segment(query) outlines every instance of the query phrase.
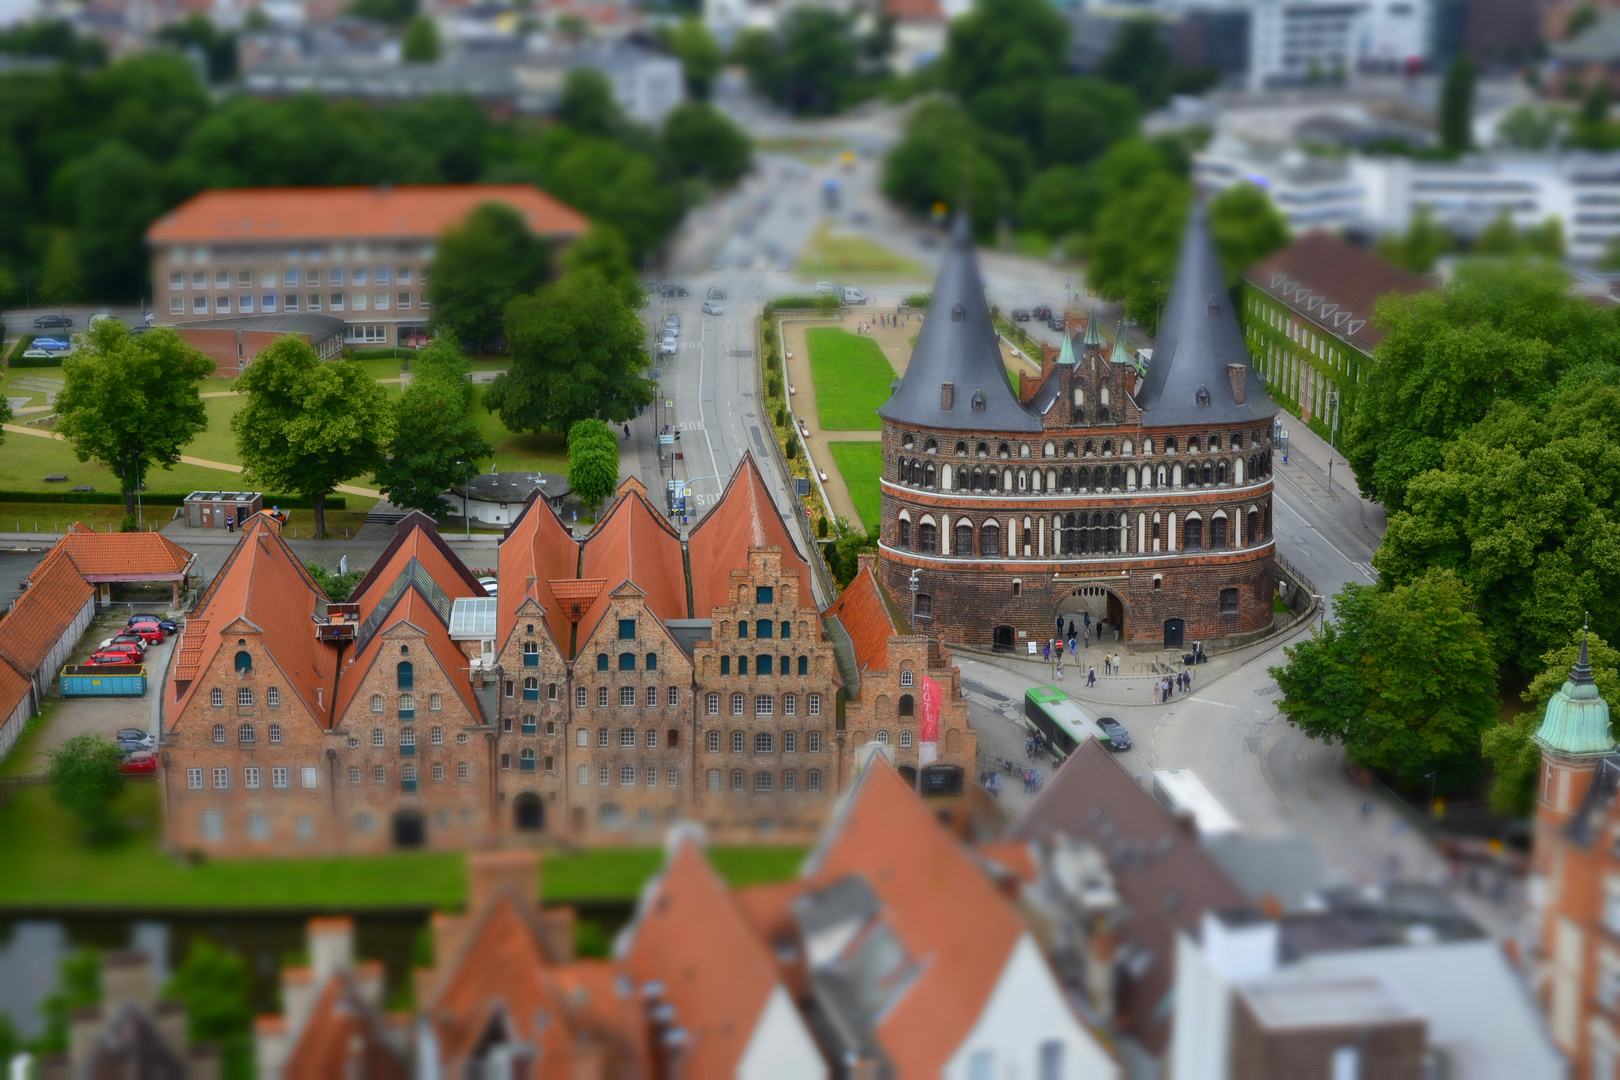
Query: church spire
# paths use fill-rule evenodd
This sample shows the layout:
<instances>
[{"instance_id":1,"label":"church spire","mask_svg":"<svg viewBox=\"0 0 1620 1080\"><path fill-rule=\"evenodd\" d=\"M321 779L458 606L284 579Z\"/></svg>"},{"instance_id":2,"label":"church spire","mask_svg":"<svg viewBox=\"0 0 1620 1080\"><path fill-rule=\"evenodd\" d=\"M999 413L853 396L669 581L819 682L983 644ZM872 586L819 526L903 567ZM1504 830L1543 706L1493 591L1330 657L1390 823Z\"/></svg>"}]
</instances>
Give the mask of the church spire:
<instances>
[{"instance_id":1,"label":"church spire","mask_svg":"<svg viewBox=\"0 0 1620 1080\"><path fill-rule=\"evenodd\" d=\"M1531 738L1546 750L1577 757L1605 755L1615 751L1615 743L1611 733L1609 706L1598 693L1590 664L1586 629L1584 626L1579 654L1567 680L1548 702L1541 725Z\"/></svg>"},{"instance_id":2,"label":"church spire","mask_svg":"<svg viewBox=\"0 0 1620 1080\"><path fill-rule=\"evenodd\" d=\"M1072 336L1065 327L1060 352L1055 362L1060 365L1074 365L1076 361L1074 352Z\"/></svg>"},{"instance_id":3,"label":"church spire","mask_svg":"<svg viewBox=\"0 0 1620 1080\"><path fill-rule=\"evenodd\" d=\"M1087 328L1082 345L1087 352L1100 352L1102 345L1099 327L1094 307L1087 318Z\"/></svg>"}]
</instances>

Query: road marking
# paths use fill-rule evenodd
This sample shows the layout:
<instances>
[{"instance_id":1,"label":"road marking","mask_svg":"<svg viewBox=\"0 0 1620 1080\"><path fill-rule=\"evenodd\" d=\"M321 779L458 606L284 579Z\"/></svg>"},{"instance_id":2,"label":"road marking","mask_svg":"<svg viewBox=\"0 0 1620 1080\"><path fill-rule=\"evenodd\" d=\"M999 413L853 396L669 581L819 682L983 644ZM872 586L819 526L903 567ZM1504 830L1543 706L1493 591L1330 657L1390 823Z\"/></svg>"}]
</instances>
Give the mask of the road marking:
<instances>
[{"instance_id":1,"label":"road marking","mask_svg":"<svg viewBox=\"0 0 1620 1080\"><path fill-rule=\"evenodd\" d=\"M1313 532L1349 565L1358 572L1367 577L1370 582L1376 584L1377 578L1367 573L1361 569L1362 564L1356 562L1344 554L1341 550L1325 537L1320 530L1310 523L1284 500L1278 499L1277 504L1290 512L1308 529Z\"/></svg>"},{"instance_id":2,"label":"road marking","mask_svg":"<svg viewBox=\"0 0 1620 1080\"><path fill-rule=\"evenodd\" d=\"M1190 699L1201 703L1236 710L1237 706L1226 703L1215 701L1194 696Z\"/></svg>"}]
</instances>

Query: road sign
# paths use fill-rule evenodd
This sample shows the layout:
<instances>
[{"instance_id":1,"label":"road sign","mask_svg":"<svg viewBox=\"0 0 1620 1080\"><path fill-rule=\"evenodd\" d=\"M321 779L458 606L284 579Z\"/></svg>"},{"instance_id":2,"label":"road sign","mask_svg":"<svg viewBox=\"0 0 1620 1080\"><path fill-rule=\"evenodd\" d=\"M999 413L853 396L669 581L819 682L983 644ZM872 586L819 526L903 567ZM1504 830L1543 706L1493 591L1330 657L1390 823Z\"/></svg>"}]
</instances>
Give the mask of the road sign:
<instances>
[{"instance_id":1,"label":"road sign","mask_svg":"<svg viewBox=\"0 0 1620 1080\"><path fill-rule=\"evenodd\" d=\"M672 445L675 440L673 435L669 434L661 434L659 437L659 445Z\"/></svg>"}]
</instances>

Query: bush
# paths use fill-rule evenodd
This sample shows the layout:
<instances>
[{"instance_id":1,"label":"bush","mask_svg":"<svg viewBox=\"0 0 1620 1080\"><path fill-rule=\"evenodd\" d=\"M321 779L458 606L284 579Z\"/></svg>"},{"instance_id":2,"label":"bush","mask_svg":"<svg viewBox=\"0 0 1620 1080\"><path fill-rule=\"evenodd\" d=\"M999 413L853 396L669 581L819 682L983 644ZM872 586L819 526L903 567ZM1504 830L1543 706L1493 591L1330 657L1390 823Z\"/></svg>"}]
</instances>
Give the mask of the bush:
<instances>
[{"instance_id":1,"label":"bush","mask_svg":"<svg viewBox=\"0 0 1620 1080\"><path fill-rule=\"evenodd\" d=\"M826 538L829 534L829 522L826 516L822 516L817 523L817 534L819 538Z\"/></svg>"},{"instance_id":2,"label":"bush","mask_svg":"<svg viewBox=\"0 0 1620 1080\"><path fill-rule=\"evenodd\" d=\"M798 452L798 437L790 433L785 440L785 451L786 457L790 460L796 459Z\"/></svg>"},{"instance_id":3,"label":"bush","mask_svg":"<svg viewBox=\"0 0 1620 1080\"><path fill-rule=\"evenodd\" d=\"M765 314L767 319L776 313L784 311L812 310L830 312L838 309L839 301L836 296L818 294L811 296L794 296L780 297L768 304Z\"/></svg>"},{"instance_id":4,"label":"bush","mask_svg":"<svg viewBox=\"0 0 1620 1080\"><path fill-rule=\"evenodd\" d=\"M116 747L98 735L85 733L71 738L49 753L49 779L52 798L60 806L80 819L92 841L104 840L117 831L111 805L123 792L125 781L119 767L120 756Z\"/></svg>"},{"instance_id":5,"label":"bush","mask_svg":"<svg viewBox=\"0 0 1620 1080\"><path fill-rule=\"evenodd\" d=\"M779 405L775 411L775 420L778 426L783 427L787 427L787 413L785 405Z\"/></svg>"},{"instance_id":6,"label":"bush","mask_svg":"<svg viewBox=\"0 0 1620 1080\"><path fill-rule=\"evenodd\" d=\"M59 367L66 353L51 353L48 357L36 358L29 358L22 355L39 335L31 334L24 334L19 339L8 357L8 365L13 368Z\"/></svg>"},{"instance_id":7,"label":"bush","mask_svg":"<svg viewBox=\"0 0 1620 1080\"><path fill-rule=\"evenodd\" d=\"M136 515L130 514L125 514L120 522L118 531L125 533L140 531L140 525Z\"/></svg>"},{"instance_id":8,"label":"bush","mask_svg":"<svg viewBox=\"0 0 1620 1080\"><path fill-rule=\"evenodd\" d=\"M124 504L123 494L110 492L33 491L0 490L0 502L43 504L104 505ZM264 505L268 508L274 506L283 509L311 509L310 500L299 496L264 494ZM147 506L181 506L188 494L142 492L141 502ZM328 510L346 510L346 496L328 496L325 505Z\"/></svg>"},{"instance_id":9,"label":"bush","mask_svg":"<svg viewBox=\"0 0 1620 1080\"><path fill-rule=\"evenodd\" d=\"M924 293L908 296L904 301L905 306L914 309L925 309L929 306L930 294Z\"/></svg>"},{"instance_id":10,"label":"bush","mask_svg":"<svg viewBox=\"0 0 1620 1080\"><path fill-rule=\"evenodd\" d=\"M381 359L414 359L420 351L411 347L356 350L345 350L346 357L358 360Z\"/></svg>"}]
</instances>

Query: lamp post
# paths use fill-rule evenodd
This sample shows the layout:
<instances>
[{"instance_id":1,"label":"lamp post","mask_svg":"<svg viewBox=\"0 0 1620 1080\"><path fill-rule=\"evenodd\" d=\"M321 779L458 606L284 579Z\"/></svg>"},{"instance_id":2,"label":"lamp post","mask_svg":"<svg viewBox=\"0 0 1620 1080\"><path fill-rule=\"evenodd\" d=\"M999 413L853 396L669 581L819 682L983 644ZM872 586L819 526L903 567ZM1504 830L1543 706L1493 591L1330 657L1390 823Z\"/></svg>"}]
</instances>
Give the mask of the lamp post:
<instances>
[{"instance_id":1,"label":"lamp post","mask_svg":"<svg viewBox=\"0 0 1620 1080\"><path fill-rule=\"evenodd\" d=\"M470 518L468 512L468 487L470 483L470 478L464 478L462 485L463 487L463 512L466 542L470 543ZM457 460L456 464L458 468L465 467L465 462Z\"/></svg>"},{"instance_id":2,"label":"lamp post","mask_svg":"<svg viewBox=\"0 0 1620 1080\"><path fill-rule=\"evenodd\" d=\"M1328 396L1331 411L1330 436L1330 454L1327 479L1330 496L1332 488L1332 477L1333 459L1335 455L1337 421L1339 417L1339 396L1337 391L1331 391Z\"/></svg>"}]
</instances>

